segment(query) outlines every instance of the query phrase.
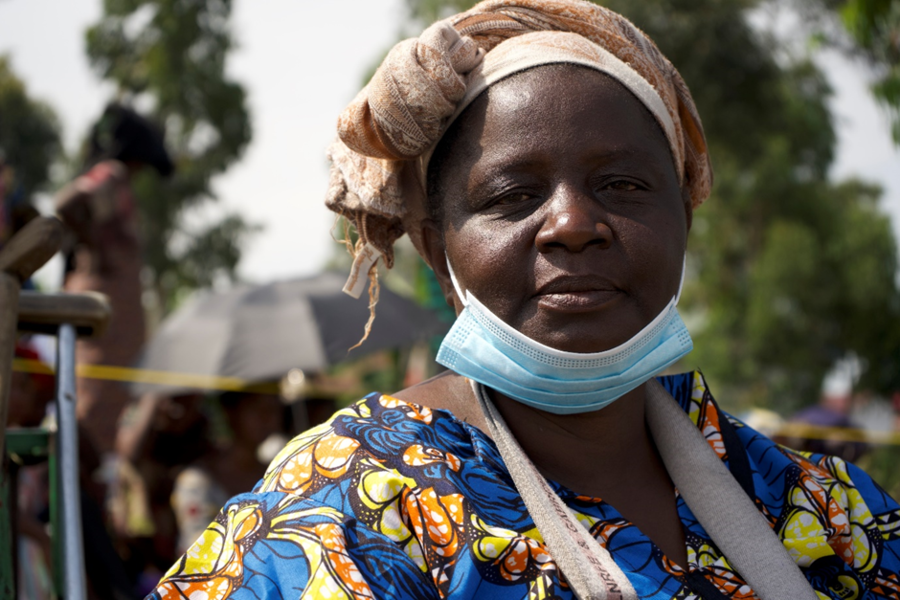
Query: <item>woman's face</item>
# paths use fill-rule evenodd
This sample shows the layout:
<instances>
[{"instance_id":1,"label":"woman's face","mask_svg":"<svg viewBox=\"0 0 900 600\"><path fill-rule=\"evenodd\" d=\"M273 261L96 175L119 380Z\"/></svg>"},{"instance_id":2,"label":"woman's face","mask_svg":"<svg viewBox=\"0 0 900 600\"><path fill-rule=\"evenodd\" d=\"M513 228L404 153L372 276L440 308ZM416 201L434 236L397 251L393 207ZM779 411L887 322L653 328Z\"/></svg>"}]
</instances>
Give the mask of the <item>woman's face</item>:
<instances>
[{"instance_id":1,"label":"woman's face","mask_svg":"<svg viewBox=\"0 0 900 600\"><path fill-rule=\"evenodd\" d=\"M628 340L654 318L677 292L690 218L664 133L644 106L619 83L598 72L584 68L556 65L527 70L493 86L466 110L442 142L435 157L437 198L441 207L441 223L426 234L428 253L450 302L454 297L443 255L448 258L463 290L468 290L500 318L533 339L557 349L574 352L595 352L610 349Z\"/></svg>"}]
</instances>

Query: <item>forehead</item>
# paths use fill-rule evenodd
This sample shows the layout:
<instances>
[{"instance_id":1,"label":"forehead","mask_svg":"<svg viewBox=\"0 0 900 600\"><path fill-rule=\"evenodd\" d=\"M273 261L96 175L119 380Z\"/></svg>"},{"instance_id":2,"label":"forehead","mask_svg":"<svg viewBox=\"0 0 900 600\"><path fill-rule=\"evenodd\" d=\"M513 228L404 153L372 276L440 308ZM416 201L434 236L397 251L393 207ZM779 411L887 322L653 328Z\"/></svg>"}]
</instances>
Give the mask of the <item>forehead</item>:
<instances>
[{"instance_id":1,"label":"forehead","mask_svg":"<svg viewBox=\"0 0 900 600\"><path fill-rule=\"evenodd\" d=\"M441 178L453 166L475 163L486 158L494 146L500 145L520 151L532 150L566 151L568 144L585 144L584 136L572 136L567 134L589 130L596 134L590 139L601 145L625 151L665 155L674 168L668 143L662 128L648 109L623 85L611 77L593 69L573 64L554 64L540 66L513 75L491 86L469 106L451 126L434 153L429 169L432 181Z\"/></svg>"},{"instance_id":2,"label":"forehead","mask_svg":"<svg viewBox=\"0 0 900 600\"><path fill-rule=\"evenodd\" d=\"M539 65L513 74L493 84L478 99L483 102L489 97L491 103L501 106L509 106L508 102L517 96L521 98L533 96L533 91L546 89L561 99L590 101L590 98L585 98L573 93L567 86L582 84L582 87L596 87L607 88L613 93L620 92L625 96L640 103L626 87L608 74L579 64L555 63L553 64Z\"/></svg>"}]
</instances>

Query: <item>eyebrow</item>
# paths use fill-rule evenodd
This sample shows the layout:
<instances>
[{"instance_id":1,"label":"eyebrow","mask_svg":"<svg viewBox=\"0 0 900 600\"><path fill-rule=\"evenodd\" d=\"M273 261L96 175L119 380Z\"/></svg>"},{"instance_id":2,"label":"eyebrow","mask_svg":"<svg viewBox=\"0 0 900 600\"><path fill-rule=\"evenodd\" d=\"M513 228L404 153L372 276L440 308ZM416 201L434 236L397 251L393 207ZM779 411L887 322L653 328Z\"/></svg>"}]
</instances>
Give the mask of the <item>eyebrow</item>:
<instances>
[{"instance_id":1,"label":"eyebrow","mask_svg":"<svg viewBox=\"0 0 900 600\"><path fill-rule=\"evenodd\" d=\"M649 168L657 173L670 165L674 171L674 163L671 158L671 153L667 146L663 154L647 150L646 146L629 144L615 149L594 152L588 155L586 159L592 163L612 165L630 166L636 168ZM533 168L538 167L551 157L544 157L539 154L532 155L516 160L492 160L488 158L483 159L491 162L479 168L481 176L489 180L502 179L505 175L513 173L526 173Z\"/></svg>"}]
</instances>

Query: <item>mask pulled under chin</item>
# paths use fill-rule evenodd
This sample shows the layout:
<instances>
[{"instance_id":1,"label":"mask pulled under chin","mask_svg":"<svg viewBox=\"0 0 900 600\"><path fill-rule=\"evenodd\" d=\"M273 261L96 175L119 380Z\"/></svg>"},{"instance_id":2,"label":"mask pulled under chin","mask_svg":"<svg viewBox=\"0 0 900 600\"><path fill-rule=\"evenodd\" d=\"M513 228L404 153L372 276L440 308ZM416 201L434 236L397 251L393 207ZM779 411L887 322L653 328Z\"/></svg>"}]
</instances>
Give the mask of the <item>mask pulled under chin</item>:
<instances>
[{"instance_id":1,"label":"mask pulled under chin","mask_svg":"<svg viewBox=\"0 0 900 600\"><path fill-rule=\"evenodd\" d=\"M577 353L561 351L537 342L513 328L493 313L468 291L462 292L451 267L452 282L465 307L442 342L436 360L447 368L525 404L555 414L575 414L602 409L673 364L692 350L693 346L690 335L676 308L681 289L655 318L632 338L617 347L599 353Z\"/></svg>"}]
</instances>

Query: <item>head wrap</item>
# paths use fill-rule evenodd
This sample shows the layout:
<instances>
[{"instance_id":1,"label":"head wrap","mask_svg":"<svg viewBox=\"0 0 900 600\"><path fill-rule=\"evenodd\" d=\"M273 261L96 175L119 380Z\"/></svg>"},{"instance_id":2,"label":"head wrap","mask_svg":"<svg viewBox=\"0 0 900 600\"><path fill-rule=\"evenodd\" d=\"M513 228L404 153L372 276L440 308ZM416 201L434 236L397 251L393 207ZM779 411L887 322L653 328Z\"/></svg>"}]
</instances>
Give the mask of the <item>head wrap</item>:
<instances>
[{"instance_id":1,"label":"head wrap","mask_svg":"<svg viewBox=\"0 0 900 600\"><path fill-rule=\"evenodd\" d=\"M487 87L513 74L539 65L560 63L582 65L607 74L623 84L647 107L666 135L678 176L694 208L703 202L710 193L712 173L702 126L690 93L678 72L647 36L621 15L584 0L485 0L468 11L431 25L419 38L402 41L392 49L371 80L344 111L338 120L338 138L328 150L332 165L326 205L355 225L360 239L350 250L356 259L346 291L358 296L372 267L380 256L389 268L393 265L393 243L405 232L423 256L421 231L425 213L427 161L452 121Z\"/></svg>"}]
</instances>

